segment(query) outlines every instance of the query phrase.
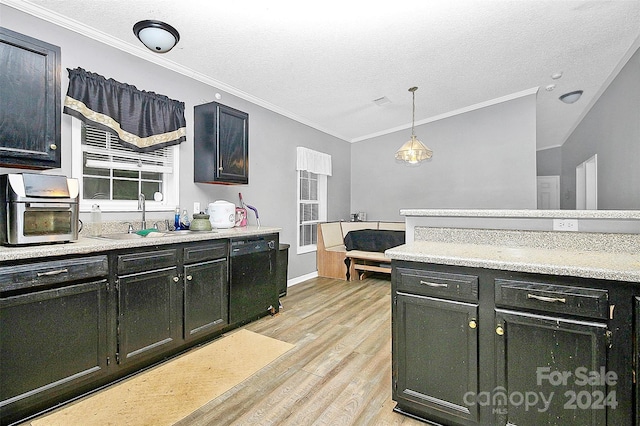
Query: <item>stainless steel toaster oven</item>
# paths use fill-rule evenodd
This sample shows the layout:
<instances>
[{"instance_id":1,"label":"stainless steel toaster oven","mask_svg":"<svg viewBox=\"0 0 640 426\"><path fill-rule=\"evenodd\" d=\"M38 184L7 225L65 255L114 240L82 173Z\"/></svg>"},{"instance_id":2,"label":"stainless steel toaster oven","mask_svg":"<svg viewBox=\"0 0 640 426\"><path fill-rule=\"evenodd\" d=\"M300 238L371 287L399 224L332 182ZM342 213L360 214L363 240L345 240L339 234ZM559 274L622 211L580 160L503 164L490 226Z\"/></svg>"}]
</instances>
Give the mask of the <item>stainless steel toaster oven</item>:
<instances>
[{"instance_id":1,"label":"stainless steel toaster oven","mask_svg":"<svg viewBox=\"0 0 640 426\"><path fill-rule=\"evenodd\" d=\"M77 180L63 176L28 173L0 175L0 184L2 209L0 209L0 242L4 245L20 245L75 241L78 237L79 227L79 189Z\"/></svg>"}]
</instances>

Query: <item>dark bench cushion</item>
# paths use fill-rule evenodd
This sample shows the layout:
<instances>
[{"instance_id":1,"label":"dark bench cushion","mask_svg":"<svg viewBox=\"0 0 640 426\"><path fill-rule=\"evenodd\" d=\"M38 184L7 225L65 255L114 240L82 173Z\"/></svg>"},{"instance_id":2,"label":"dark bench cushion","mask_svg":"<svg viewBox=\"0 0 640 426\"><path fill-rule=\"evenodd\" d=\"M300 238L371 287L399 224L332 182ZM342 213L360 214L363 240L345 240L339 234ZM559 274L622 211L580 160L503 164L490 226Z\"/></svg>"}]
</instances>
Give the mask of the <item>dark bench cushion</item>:
<instances>
[{"instance_id":1,"label":"dark bench cushion","mask_svg":"<svg viewBox=\"0 0 640 426\"><path fill-rule=\"evenodd\" d=\"M347 251L354 250L377 252L383 252L390 248L396 247L405 243L405 231L389 230L372 230L366 229L364 230L356 230L348 232L344 238L344 241Z\"/></svg>"}]
</instances>

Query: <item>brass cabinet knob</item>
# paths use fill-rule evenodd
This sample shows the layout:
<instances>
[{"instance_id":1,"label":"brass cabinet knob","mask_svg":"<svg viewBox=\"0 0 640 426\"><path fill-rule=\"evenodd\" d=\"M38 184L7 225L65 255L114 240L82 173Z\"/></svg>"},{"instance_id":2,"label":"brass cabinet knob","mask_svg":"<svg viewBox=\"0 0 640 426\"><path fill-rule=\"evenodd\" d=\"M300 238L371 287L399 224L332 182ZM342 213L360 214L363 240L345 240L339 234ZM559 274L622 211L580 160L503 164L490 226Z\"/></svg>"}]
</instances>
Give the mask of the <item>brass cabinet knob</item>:
<instances>
[{"instance_id":1,"label":"brass cabinet knob","mask_svg":"<svg viewBox=\"0 0 640 426\"><path fill-rule=\"evenodd\" d=\"M57 150L57 145L53 143L51 144L50 145L50 149L53 150Z\"/></svg>"},{"instance_id":2,"label":"brass cabinet knob","mask_svg":"<svg viewBox=\"0 0 640 426\"><path fill-rule=\"evenodd\" d=\"M173 281L177 283L179 281L179 277L175 276L177 277L173 277Z\"/></svg>"},{"instance_id":3,"label":"brass cabinet knob","mask_svg":"<svg viewBox=\"0 0 640 426\"><path fill-rule=\"evenodd\" d=\"M192 276L191 275L187 275L186 278L189 282L190 281L192 280Z\"/></svg>"},{"instance_id":4,"label":"brass cabinet knob","mask_svg":"<svg viewBox=\"0 0 640 426\"><path fill-rule=\"evenodd\" d=\"M504 335L504 331L503 327L499 326L496 329L496 334L500 336Z\"/></svg>"},{"instance_id":5,"label":"brass cabinet knob","mask_svg":"<svg viewBox=\"0 0 640 426\"><path fill-rule=\"evenodd\" d=\"M477 324L476 320L470 320L469 322L469 326L471 329L475 329L477 328Z\"/></svg>"}]
</instances>

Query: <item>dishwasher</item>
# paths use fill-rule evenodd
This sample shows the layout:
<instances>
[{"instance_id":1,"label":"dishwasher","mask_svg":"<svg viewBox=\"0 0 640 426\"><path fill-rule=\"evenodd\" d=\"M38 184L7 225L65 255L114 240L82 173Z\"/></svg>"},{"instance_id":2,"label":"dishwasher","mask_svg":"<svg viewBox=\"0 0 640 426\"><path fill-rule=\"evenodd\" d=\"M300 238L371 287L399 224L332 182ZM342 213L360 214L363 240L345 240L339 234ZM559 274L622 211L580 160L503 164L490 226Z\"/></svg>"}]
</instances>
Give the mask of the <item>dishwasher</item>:
<instances>
[{"instance_id":1,"label":"dishwasher","mask_svg":"<svg viewBox=\"0 0 640 426\"><path fill-rule=\"evenodd\" d=\"M271 313L272 314L278 311L279 304L276 275L278 235L265 235L267 236L250 237L231 239L230 250L230 279L229 302L229 324L235 324L248 322Z\"/></svg>"}]
</instances>

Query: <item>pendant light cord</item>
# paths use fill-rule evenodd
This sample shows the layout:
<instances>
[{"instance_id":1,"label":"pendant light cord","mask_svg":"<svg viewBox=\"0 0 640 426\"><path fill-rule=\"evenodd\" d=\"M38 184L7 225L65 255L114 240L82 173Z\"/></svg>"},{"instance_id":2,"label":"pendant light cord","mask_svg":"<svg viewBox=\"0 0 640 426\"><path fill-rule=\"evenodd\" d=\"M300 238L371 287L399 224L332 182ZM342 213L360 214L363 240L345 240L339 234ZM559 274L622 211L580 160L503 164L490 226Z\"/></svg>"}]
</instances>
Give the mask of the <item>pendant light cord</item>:
<instances>
[{"instance_id":1,"label":"pendant light cord","mask_svg":"<svg viewBox=\"0 0 640 426\"><path fill-rule=\"evenodd\" d=\"M412 119L412 137L415 136L414 128L415 126L415 91L419 88L415 87L413 87L408 90L411 91L413 96Z\"/></svg>"}]
</instances>

